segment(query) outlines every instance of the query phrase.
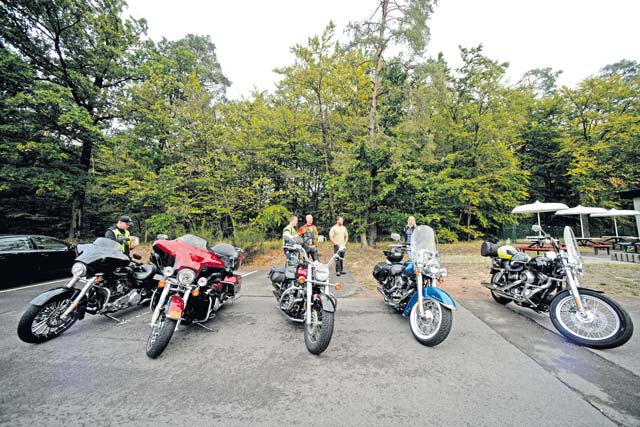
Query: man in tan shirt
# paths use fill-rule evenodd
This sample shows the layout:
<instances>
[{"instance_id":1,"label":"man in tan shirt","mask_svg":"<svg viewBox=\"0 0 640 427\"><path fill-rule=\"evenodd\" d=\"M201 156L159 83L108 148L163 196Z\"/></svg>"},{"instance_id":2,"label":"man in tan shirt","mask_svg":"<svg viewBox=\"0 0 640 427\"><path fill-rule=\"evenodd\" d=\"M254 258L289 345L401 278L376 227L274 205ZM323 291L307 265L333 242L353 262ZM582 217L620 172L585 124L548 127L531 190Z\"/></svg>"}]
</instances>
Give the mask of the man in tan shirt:
<instances>
[{"instance_id":1,"label":"man in tan shirt","mask_svg":"<svg viewBox=\"0 0 640 427\"><path fill-rule=\"evenodd\" d=\"M343 224L344 220L342 216L338 216L336 224L330 229L329 236L330 239L333 244L334 254L342 247L347 245L348 239L348 232L346 228ZM343 269L343 259L338 258L336 262L336 277L342 274L346 274ZM343 256L344 259L344 253Z\"/></svg>"}]
</instances>

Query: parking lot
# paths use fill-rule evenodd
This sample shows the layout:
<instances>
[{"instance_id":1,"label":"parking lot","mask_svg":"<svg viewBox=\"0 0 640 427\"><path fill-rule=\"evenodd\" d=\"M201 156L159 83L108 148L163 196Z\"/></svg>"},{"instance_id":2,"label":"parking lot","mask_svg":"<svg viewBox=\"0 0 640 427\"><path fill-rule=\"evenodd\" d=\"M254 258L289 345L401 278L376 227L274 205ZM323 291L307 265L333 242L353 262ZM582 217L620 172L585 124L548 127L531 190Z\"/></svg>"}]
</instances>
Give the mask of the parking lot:
<instances>
[{"instance_id":1,"label":"parking lot","mask_svg":"<svg viewBox=\"0 0 640 427\"><path fill-rule=\"evenodd\" d=\"M464 426L524 425L573 426L640 425L640 376L637 335L623 348L598 352L572 345L545 326L545 320L484 300L460 300L451 336L437 348L422 347L412 336L408 322L377 298L367 298L356 295L357 283L347 283L338 304L335 331L329 350L317 357L305 351L302 327L287 322L277 311L265 271L244 271L243 296L232 305L223 308L209 326L213 332L195 326L183 327L174 336L166 351L155 361L144 355L150 317L149 307L134 308L120 314L121 324L101 316L87 316L59 338L40 345L28 345L17 339L16 324L31 298L57 283L0 291L0 367L2 374L0 393L0 424L13 426L104 425L227 425L402 425L406 424Z\"/></svg>"}]
</instances>

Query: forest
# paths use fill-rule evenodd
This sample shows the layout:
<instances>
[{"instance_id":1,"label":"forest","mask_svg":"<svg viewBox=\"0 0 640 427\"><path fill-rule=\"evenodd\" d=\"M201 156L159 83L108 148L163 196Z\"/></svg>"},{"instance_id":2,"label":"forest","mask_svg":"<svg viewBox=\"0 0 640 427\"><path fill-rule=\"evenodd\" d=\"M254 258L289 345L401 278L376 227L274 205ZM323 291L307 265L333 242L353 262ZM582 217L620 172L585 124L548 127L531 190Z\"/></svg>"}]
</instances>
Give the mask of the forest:
<instances>
[{"instance_id":1,"label":"forest","mask_svg":"<svg viewBox=\"0 0 640 427\"><path fill-rule=\"evenodd\" d=\"M134 233L149 241L159 232L175 236L186 232L243 243L278 236L291 214L312 214L324 235L340 213L355 239L366 246L406 224L408 214L434 227L442 241L468 240L498 233L522 219L509 213L514 206L536 200L619 208L630 207L615 192L640 186L640 62L623 58L571 87L556 84L561 71L548 68L533 69L514 81L506 77L509 64L486 56L482 46L460 46L461 67L453 69L443 55L428 50L429 20L435 9L433 0L371 0L371 10L361 11L369 20L350 23L346 41L330 21L323 32L291 47L291 60L275 70L280 78L275 91L256 92L240 100L228 100L224 94L231 83L216 55L215 39L194 33L178 40L152 40L146 36L146 22L128 17L123 0L0 0L0 233L39 233L78 240L100 235L123 213L131 216L136 224Z\"/></svg>"}]
</instances>

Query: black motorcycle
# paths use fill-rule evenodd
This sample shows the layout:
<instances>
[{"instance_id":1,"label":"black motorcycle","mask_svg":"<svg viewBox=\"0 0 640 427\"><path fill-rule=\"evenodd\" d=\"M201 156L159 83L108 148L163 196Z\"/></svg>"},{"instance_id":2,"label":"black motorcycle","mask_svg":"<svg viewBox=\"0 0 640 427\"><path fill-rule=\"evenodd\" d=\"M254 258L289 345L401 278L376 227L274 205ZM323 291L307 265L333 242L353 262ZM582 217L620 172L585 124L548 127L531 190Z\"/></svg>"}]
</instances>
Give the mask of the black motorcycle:
<instances>
[{"instance_id":1,"label":"black motorcycle","mask_svg":"<svg viewBox=\"0 0 640 427\"><path fill-rule=\"evenodd\" d=\"M21 317L17 330L20 340L29 343L41 343L57 337L72 326L76 321L84 318L85 314L101 314L114 320L120 321L110 314L128 307L141 304L148 300L157 285L157 281L153 278L157 270L153 265L133 263L122 251L121 244L106 238L98 238L92 244L78 245L78 255L71 270L73 276L65 286L48 290L32 300L30 306ZM84 284L81 288L74 287L78 283ZM133 255L133 259L140 260L139 255Z\"/></svg>"},{"instance_id":2,"label":"black motorcycle","mask_svg":"<svg viewBox=\"0 0 640 427\"><path fill-rule=\"evenodd\" d=\"M584 273L584 265L572 229L567 226L564 231L564 239L565 247L561 247L559 241L547 234L541 234L541 244L551 243L553 250L534 258L511 247L488 241L483 242L480 255L492 258L491 281L481 283L489 289L494 300L503 305L513 302L520 306L532 309L538 312L548 312L555 328L570 341L580 345L598 349L614 348L625 344L633 335L633 323L629 315L620 304L605 295L600 291L580 287L579 279ZM542 228L535 224L532 230L543 233Z\"/></svg>"},{"instance_id":3,"label":"black motorcycle","mask_svg":"<svg viewBox=\"0 0 640 427\"><path fill-rule=\"evenodd\" d=\"M333 334L334 318L337 302L336 298L330 291L331 286L340 291L343 285L329 283L329 267L332 262L343 257L347 247L341 247L326 264L311 260L301 238L292 239L285 236L285 248L289 254L289 259L284 267L274 266L267 275L273 286L273 293L276 298L278 308L285 317L293 322L305 324L304 332L305 346L310 353L318 355L328 348Z\"/></svg>"}]
</instances>

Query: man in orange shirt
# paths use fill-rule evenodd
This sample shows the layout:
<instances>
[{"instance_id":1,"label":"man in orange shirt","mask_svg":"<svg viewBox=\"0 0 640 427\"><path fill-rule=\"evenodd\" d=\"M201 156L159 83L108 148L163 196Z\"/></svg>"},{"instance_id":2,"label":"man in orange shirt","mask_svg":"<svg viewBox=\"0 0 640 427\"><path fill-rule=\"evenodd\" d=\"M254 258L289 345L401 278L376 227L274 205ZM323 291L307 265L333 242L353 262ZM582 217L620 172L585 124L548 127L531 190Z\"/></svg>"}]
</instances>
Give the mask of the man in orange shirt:
<instances>
[{"instance_id":1,"label":"man in orange shirt","mask_svg":"<svg viewBox=\"0 0 640 427\"><path fill-rule=\"evenodd\" d=\"M307 251L314 261L318 260L317 246L318 232L317 227L313 223L313 215L306 215L306 224L298 229L298 236L302 237L304 242L305 247Z\"/></svg>"}]
</instances>

